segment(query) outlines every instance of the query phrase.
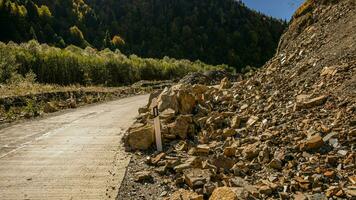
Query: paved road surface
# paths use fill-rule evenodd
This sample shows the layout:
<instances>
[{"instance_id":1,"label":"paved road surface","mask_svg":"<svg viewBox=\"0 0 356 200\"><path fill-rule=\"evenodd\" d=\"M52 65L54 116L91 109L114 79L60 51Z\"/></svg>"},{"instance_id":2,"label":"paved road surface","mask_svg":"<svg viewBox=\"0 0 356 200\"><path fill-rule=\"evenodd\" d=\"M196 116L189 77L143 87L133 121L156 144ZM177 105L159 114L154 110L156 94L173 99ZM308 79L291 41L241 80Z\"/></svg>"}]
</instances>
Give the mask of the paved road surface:
<instances>
[{"instance_id":1,"label":"paved road surface","mask_svg":"<svg viewBox=\"0 0 356 200\"><path fill-rule=\"evenodd\" d=\"M119 144L124 130L128 128L137 114L137 109L146 103L148 96L144 95L119 100L97 105L84 107L74 110L67 111L47 118L14 125L0 130L0 199L98 199L115 199L120 184L124 176L125 170L130 158Z\"/></svg>"}]
</instances>

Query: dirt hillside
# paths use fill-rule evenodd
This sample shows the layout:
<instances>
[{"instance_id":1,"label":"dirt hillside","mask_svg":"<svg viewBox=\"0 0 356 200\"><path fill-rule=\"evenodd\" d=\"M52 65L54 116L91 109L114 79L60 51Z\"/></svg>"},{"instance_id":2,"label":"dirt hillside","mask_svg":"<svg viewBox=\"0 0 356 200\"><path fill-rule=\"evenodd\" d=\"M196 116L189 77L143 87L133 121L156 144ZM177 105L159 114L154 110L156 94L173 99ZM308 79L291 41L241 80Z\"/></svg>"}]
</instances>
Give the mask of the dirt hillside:
<instances>
[{"instance_id":1,"label":"dirt hillside","mask_svg":"<svg viewBox=\"0 0 356 200\"><path fill-rule=\"evenodd\" d=\"M308 0L297 10L288 29L281 39L276 55L261 69L251 76L231 83L227 77L217 86L208 86L200 84L179 84L151 95L151 99L157 96L164 144L164 153L154 152L154 133L151 100L146 107L140 109L137 121L127 132L125 143L130 151L136 151L130 164L126 178L117 199L167 199L176 200L223 199L227 200L246 199L352 199L356 199L356 155L355 151L356 133L356 2L352 0Z\"/></svg>"}]
</instances>

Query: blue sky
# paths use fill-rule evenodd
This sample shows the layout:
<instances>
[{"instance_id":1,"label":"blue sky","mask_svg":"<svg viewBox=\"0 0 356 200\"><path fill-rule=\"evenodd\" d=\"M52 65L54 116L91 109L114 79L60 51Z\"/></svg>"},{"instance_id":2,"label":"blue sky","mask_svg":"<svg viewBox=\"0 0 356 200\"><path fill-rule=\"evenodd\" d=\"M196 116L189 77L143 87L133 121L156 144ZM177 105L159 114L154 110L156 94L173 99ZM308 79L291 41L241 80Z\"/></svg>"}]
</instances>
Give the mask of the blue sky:
<instances>
[{"instance_id":1,"label":"blue sky","mask_svg":"<svg viewBox=\"0 0 356 200\"><path fill-rule=\"evenodd\" d=\"M277 18L289 20L295 11L304 1L305 0L242 0L245 4L248 7L261 12L270 16L272 16Z\"/></svg>"}]
</instances>

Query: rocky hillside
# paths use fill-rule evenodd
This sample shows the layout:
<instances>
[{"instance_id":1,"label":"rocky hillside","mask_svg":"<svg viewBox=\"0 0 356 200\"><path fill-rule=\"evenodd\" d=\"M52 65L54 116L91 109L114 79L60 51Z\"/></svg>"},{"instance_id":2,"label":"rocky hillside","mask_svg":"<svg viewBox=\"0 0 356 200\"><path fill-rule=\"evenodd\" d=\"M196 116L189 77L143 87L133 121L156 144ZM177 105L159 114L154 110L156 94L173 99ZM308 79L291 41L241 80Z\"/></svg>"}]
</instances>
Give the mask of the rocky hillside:
<instances>
[{"instance_id":1,"label":"rocky hillside","mask_svg":"<svg viewBox=\"0 0 356 200\"><path fill-rule=\"evenodd\" d=\"M151 105L141 109L137 122L127 133L125 143L130 150L146 150L134 155L125 181L120 191L118 199L208 199L212 200L223 199L231 200L242 199L356 199L356 155L355 150L356 136L356 6L355 0L307 0L295 14L287 32L282 36L277 53L264 67L251 76L231 82L225 77L218 86L194 85L185 83L176 85L159 93L152 94L150 98L158 97L162 130L164 141L164 152L154 152L154 133L152 125Z\"/></svg>"}]
</instances>

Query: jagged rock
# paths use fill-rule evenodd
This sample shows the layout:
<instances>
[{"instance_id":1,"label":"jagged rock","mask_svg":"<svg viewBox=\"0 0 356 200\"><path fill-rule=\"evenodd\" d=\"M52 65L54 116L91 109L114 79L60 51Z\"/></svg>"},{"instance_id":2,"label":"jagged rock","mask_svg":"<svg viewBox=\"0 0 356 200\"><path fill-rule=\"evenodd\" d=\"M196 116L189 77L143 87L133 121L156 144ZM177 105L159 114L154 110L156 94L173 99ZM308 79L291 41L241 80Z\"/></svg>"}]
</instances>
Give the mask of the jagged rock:
<instances>
[{"instance_id":1,"label":"jagged rock","mask_svg":"<svg viewBox=\"0 0 356 200\"><path fill-rule=\"evenodd\" d=\"M236 129L240 127L241 122L241 118L238 116L234 116L231 121L231 128Z\"/></svg>"},{"instance_id":2,"label":"jagged rock","mask_svg":"<svg viewBox=\"0 0 356 200\"><path fill-rule=\"evenodd\" d=\"M219 87L220 90L225 89L227 89L231 87L232 85L228 78L226 77L222 79Z\"/></svg>"},{"instance_id":3,"label":"jagged rock","mask_svg":"<svg viewBox=\"0 0 356 200\"><path fill-rule=\"evenodd\" d=\"M177 117L176 121L172 123L167 125L168 129L168 132L173 135L179 136L182 139L186 139L189 132L192 132L194 128L192 124L192 117L189 115L181 115Z\"/></svg>"},{"instance_id":4,"label":"jagged rock","mask_svg":"<svg viewBox=\"0 0 356 200\"><path fill-rule=\"evenodd\" d=\"M178 103L177 96L171 89L165 88L162 92L158 97L158 101L157 99L158 104L158 108L160 112L165 111L163 110L169 109L169 108L174 110L174 111L178 112Z\"/></svg>"},{"instance_id":5,"label":"jagged rock","mask_svg":"<svg viewBox=\"0 0 356 200\"><path fill-rule=\"evenodd\" d=\"M246 199L244 194L245 192L244 188L240 187L219 187L214 190L209 200L223 200L221 199L228 200L239 200Z\"/></svg>"},{"instance_id":6,"label":"jagged rock","mask_svg":"<svg viewBox=\"0 0 356 200\"><path fill-rule=\"evenodd\" d=\"M203 195L200 195L194 192L182 189L179 189L179 190L175 192L168 198L165 200L203 200Z\"/></svg>"},{"instance_id":7,"label":"jagged rock","mask_svg":"<svg viewBox=\"0 0 356 200\"><path fill-rule=\"evenodd\" d=\"M258 156L259 152L258 147L259 143L257 142L253 144L251 144L245 147L242 153L244 157L244 158L248 159L252 159Z\"/></svg>"},{"instance_id":8,"label":"jagged rock","mask_svg":"<svg viewBox=\"0 0 356 200\"><path fill-rule=\"evenodd\" d=\"M127 137L127 142L131 149L135 149L144 150L148 149L153 144L154 140L154 127L151 125L147 124L147 125L139 127L136 127L129 129Z\"/></svg>"},{"instance_id":9,"label":"jagged rock","mask_svg":"<svg viewBox=\"0 0 356 200\"><path fill-rule=\"evenodd\" d=\"M142 172L138 172L134 174L135 182L150 182L154 179L153 178L150 171L140 171Z\"/></svg>"},{"instance_id":10,"label":"jagged rock","mask_svg":"<svg viewBox=\"0 0 356 200\"><path fill-rule=\"evenodd\" d=\"M282 169L282 162L278 159L273 159L268 165L268 167L279 170Z\"/></svg>"},{"instance_id":11,"label":"jagged rock","mask_svg":"<svg viewBox=\"0 0 356 200\"><path fill-rule=\"evenodd\" d=\"M310 150L314 150L319 148L323 146L324 144L323 138L318 134L317 134L313 136L308 139L302 144L301 149Z\"/></svg>"},{"instance_id":12,"label":"jagged rock","mask_svg":"<svg viewBox=\"0 0 356 200\"><path fill-rule=\"evenodd\" d=\"M178 101L178 109L179 113L184 114L191 114L196 105L196 101L194 95L192 95L191 91L182 89L181 91L180 89L177 95Z\"/></svg>"},{"instance_id":13,"label":"jagged rock","mask_svg":"<svg viewBox=\"0 0 356 200\"><path fill-rule=\"evenodd\" d=\"M182 164L178 165L174 167L174 170L178 172L181 172L186 169L193 168L197 168L201 167L202 161L199 157L191 156L193 157L191 157Z\"/></svg>"},{"instance_id":14,"label":"jagged rock","mask_svg":"<svg viewBox=\"0 0 356 200\"><path fill-rule=\"evenodd\" d=\"M194 189L198 188L202 188L206 182L207 183L210 180L211 174L209 169L205 169L193 168L194 169L183 170L184 178L185 182L190 188Z\"/></svg>"},{"instance_id":15,"label":"jagged rock","mask_svg":"<svg viewBox=\"0 0 356 200\"><path fill-rule=\"evenodd\" d=\"M233 136L237 134L237 131L234 129L230 129L228 128L223 130L223 135L225 138Z\"/></svg>"},{"instance_id":16,"label":"jagged rock","mask_svg":"<svg viewBox=\"0 0 356 200\"><path fill-rule=\"evenodd\" d=\"M300 96L299 101L297 98L297 102L295 106L295 110L298 110L310 108L314 107L319 106L325 103L328 97L327 95L323 95L312 99L308 99L305 95L302 99Z\"/></svg>"}]
</instances>

